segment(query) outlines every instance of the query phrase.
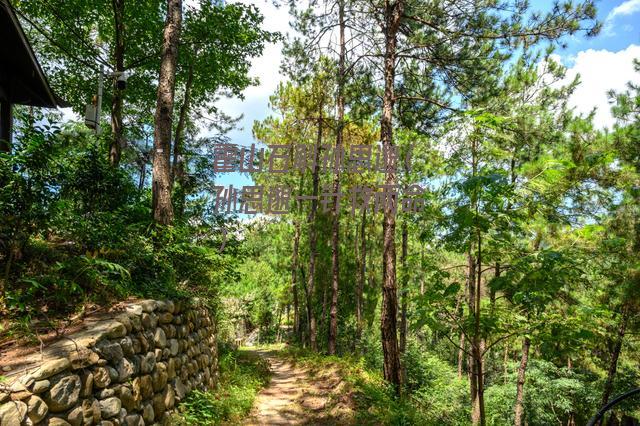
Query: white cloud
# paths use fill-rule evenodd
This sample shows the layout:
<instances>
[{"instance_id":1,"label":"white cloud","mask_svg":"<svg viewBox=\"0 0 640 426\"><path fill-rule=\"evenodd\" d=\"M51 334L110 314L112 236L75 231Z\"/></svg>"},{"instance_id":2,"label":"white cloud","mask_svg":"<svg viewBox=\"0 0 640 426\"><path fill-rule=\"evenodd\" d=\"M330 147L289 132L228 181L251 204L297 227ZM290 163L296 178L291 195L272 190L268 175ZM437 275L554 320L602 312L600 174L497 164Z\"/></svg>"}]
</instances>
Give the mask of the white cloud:
<instances>
[{"instance_id":1,"label":"white cloud","mask_svg":"<svg viewBox=\"0 0 640 426\"><path fill-rule=\"evenodd\" d=\"M633 14L640 11L640 0L627 0L613 9L608 15L606 19L608 20L613 19L618 16L624 16Z\"/></svg>"},{"instance_id":2,"label":"white cloud","mask_svg":"<svg viewBox=\"0 0 640 426\"><path fill-rule=\"evenodd\" d=\"M610 11L605 20L603 31L604 35L610 36L614 36L613 25L614 21L616 17L621 16L628 16L640 11L640 0L627 0L622 3Z\"/></svg>"},{"instance_id":3,"label":"white cloud","mask_svg":"<svg viewBox=\"0 0 640 426\"><path fill-rule=\"evenodd\" d=\"M282 60L282 42L265 46L262 56L252 60L251 69L249 75L259 79L259 85L249 87L243 92L245 100L234 98L222 98L215 104L227 114L232 116L245 115L239 124L241 130L233 131L231 137L240 139L232 142L242 144L251 143L251 130L253 121L266 118L269 113L268 102L270 97L275 91L278 84L283 78L279 68ZM271 1L263 0L238 0L233 3L252 4L257 6L264 17L263 29L270 31L278 31L285 34L289 29L289 15L287 7L275 7Z\"/></svg>"},{"instance_id":4,"label":"white cloud","mask_svg":"<svg viewBox=\"0 0 640 426\"><path fill-rule=\"evenodd\" d=\"M576 74L580 74L581 83L570 98L569 103L579 113L588 114L595 106L596 110L594 120L595 125L600 128L611 127L615 121L610 112L610 106L607 95L608 90L622 91L626 89L627 82L632 81L640 84L640 75L633 69L633 59L640 58L640 45L632 45L617 52L590 49L585 51L578 52L574 59L573 66L567 70L566 82L572 81Z\"/></svg>"}]
</instances>

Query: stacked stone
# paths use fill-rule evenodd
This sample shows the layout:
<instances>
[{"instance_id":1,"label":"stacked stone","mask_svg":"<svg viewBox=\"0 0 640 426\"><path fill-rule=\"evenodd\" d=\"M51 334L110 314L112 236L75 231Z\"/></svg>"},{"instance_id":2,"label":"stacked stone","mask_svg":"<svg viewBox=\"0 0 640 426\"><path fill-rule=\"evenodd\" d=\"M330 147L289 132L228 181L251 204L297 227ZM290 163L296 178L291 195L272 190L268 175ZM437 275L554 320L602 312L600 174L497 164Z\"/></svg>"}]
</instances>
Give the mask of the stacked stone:
<instances>
[{"instance_id":1,"label":"stacked stone","mask_svg":"<svg viewBox=\"0 0 640 426\"><path fill-rule=\"evenodd\" d=\"M80 347L67 357L47 361L34 371L20 377L4 390L0 389L0 426L37 425L99 425L103 426L122 425L169 425L172 410L192 389L212 389L217 383L217 356L215 330L212 313L197 301L159 301L148 300L127 306L126 313L120 314L101 328L100 335L88 349Z\"/></svg>"}]
</instances>

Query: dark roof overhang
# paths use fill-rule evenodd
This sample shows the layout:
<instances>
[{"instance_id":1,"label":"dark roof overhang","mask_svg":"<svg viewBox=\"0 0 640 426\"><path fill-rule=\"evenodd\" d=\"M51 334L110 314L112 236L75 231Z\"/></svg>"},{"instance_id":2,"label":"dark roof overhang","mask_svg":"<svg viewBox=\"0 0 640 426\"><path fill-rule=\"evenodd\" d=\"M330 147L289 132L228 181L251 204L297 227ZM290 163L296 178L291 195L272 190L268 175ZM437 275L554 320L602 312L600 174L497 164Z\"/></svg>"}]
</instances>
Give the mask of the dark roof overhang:
<instances>
[{"instance_id":1,"label":"dark roof overhang","mask_svg":"<svg viewBox=\"0 0 640 426\"><path fill-rule=\"evenodd\" d=\"M10 103L52 108L57 107L65 107L69 105L57 96L50 87L45 75L38 62L36 57L8 0L0 0L0 98Z\"/></svg>"}]
</instances>

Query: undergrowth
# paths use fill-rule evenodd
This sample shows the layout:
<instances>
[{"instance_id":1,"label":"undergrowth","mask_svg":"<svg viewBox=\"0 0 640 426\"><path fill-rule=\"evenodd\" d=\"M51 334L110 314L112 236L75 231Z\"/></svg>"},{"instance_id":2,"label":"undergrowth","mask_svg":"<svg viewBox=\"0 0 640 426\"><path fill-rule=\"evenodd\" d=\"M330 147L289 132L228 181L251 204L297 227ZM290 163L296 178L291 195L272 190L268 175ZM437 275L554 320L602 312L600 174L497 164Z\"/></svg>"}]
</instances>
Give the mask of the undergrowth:
<instances>
[{"instance_id":1,"label":"undergrowth","mask_svg":"<svg viewBox=\"0 0 640 426\"><path fill-rule=\"evenodd\" d=\"M216 305L221 284L235 282L239 245L230 231L224 254L220 252L219 228L231 229L233 220L201 211L203 199L195 197L186 204L170 227L157 225L151 215L151 193L147 187L136 185L130 173L122 168L115 168L109 163L108 144L74 124L61 128L51 126L23 129L14 144L12 154L0 153L0 259L0 345L37 343L41 335L52 333L56 335L69 326L70 318L82 318L86 311L96 312L95 307L107 307L128 297L171 299L196 297Z\"/></svg>"},{"instance_id":2,"label":"undergrowth","mask_svg":"<svg viewBox=\"0 0 640 426\"><path fill-rule=\"evenodd\" d=\"M236 350L225 345L220 347L219 358L220 381L217 390L207 391L193 390L184 402L180 404L172 424L181 425L194 425L199 426L229 424L238 424L237 422L248 414L259 391L269 382L270 374L268 363L254 354Z\"/></svg>"}]
</instances>

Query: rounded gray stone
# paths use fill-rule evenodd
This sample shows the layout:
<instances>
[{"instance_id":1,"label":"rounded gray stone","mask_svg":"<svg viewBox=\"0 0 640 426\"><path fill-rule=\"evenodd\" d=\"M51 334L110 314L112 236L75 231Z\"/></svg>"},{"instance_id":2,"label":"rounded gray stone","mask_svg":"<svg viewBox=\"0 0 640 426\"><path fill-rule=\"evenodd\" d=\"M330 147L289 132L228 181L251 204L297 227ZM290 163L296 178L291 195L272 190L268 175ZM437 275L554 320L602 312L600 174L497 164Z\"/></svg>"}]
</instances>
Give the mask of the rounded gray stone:
<instances>
[{"instance_id":1,"label":"rounded gray stone","mask_svg":"<svg viewBox=\"0 0 640 426\"><path fill-rule=\"evenodd\" d=\"M93 391L93 387L94 377L92 373L87 371L86 371L80 375L82 385L81 396L83 397L87 397L91 395Z\"/></svg>"},{"instance_id":2,"label":"rounded gray stone","mask_svg":"<svg viewBox=\"0 0 640 426\"><path fill-rule=\"evenodd\" d=\"M71 362L66 358L62 358L50 361L49 361L40 366L31 376L37 381L46 379L68 369L71 365Z\"/></svg>"},{"instance_id":3,"label":"rounded gray stone","mask_svg":"<svg viewBox=\"0 0 640 426\"><path fill-rule=\"evenodd\" d=\"M175 393L171 385L167 385L167 388L164 394L164 402L167 409L167 410L171 410L174 408L175 404Z\"/></svg>"},{"instance_id":4,"label":"rounded gray stone","mask_svg":"<svg viewBox=\"0 0 640 426\"><path fill-rule=\"evenodd\" d=\"M156 394L153 398L153 407L155 415L159 417L163 415L166 410L165 400L163 394Z\"/></svg>"},{"instance_id":5,"label":"rounded gray stone","mask_svg":"<svg viewBox=\"0 0 640 426\"><path fill-rule=\"evenodd\" d=\"M119 393L119 397L122 403L123 408L124 408L128 411L132 411L136 409L138 404L133 395L132 391L129 387L121 386Z\"/></svg>"},{"instance_id":6,"label":"rounded gray stone","mask_svg":"<svg viewBox=\"0 0 640 426\"><path fill-rule=\"evenodd\" d=\"M96 346L96 350L100 355L102 357L113 363L117 362L124 357L123 349L117 342L107 341L100 341Z\"/></svg>"},{"instance_id":7,"label":"rounded gray stone","mask_svg":"<svg viewBox=\"0 0 640 426\"><path fill-rule=\"evenodd\" d=\"M163 312L158 315L159 322L162 324L168 324L172 322L173 318L173 314L172 314L169 312Z\"/></svg>"},{"instance_id":8,"label":"rounded gray stone","mask_svg":"<svg viewBox=\"0 0 640 426\"><path fill-rule=\"evenodd\" d=\"M119 375L117 370L115 368L108 366L107 365L107 369L112 382L118 381L117 380Z\"/></svg>"},{"instance_id":9,"label":"rounded gray stone","mask_svg":"<svg viewBox=\"0 0 640 426\"><path fill-rule=\"evenodd\" d=\"M45 402L39 397L33 394L26 402L28 411L27 415L31 421L35 424L41 421L47 414L49 409Z\"/></svg>"},{"instance_id":10,"label":"rounded gray stone","mask_svg":"<svg viewBox=\"0 0 640 426\"><path fill-rule=\"evenodd\" d=\"M82 404L83 416L83 420L85 424L99 424L101 417L99 402L92 398L83 400Z\"/></svg>"},{"instance_id":11,"label":"rounded gray stone","mask_svg":"<svg viewBox=\"0 0 640 426\"><path fill-rule=\"evenodd\" d=\"M32 391L34 394L38 394L43 392L49 389L51 385L50 381L48 380L41 380L36 382L35 382L33 386Z\"/></svg>"},{"instance_id":12,"label":"rounded gray stone","mask_svg":"<svg viewBox=\"0 0 640 426\"><path fill-rule=\"evenodd\" d=\"M10 401L0 406L0 424L3 426L20 426L22 422L27 414L27 404L21 401Z\"/></svg>"},{"instance_id":13,"label":"rounded gray stone","mask_svg":"<svg viewBox=\"0 0 640 426\"><path fill-rule=\"evenodd\" d=\"M140 415L136 414L130 414L125 417L124 425L129 426L145 426L143 419Z\"/></svg>"},{"instance_id":14,"label":"rounded gray stone","mask_svg":"<svg viewBox=\"0 0 640 426\"><path fill-rule=\"evenodd\" d=\"M143 327L142 328L141 320L140 316L130 315L130 321L132 326L132 330L139 331L141 331Z\"/></svg>"},{"instance_id":15,"label":"rounded gray stone","mask_svg":"<svg viewBox=\"0 0 640 426\"><path fill-rule=\"evenodd\" d=\"M50 390L45 393L45 401L52 412L62 412L74 406L77 402L80 394L81 386L81 381L77 374L63 377L53 384Z\"/></svg>"},{"instance_id":16,"label":"rounded gray stone","mask_svg":"<svg viewBox=\"0 0 640 426\"><path fill-rule=\"evenodd\" d=\"M125 325L120 322L114 320L109 326L108 333L107 331L107 336L110 338L117 338L124 337L127 333L127 329Z\"/></svg>"},{"instance_id":17,"label":"rounded gray stone","mask_svg":"<svg viewBox=\"0 0 640 426\"><path fill-rule=\"evenodd\" d=\"M121 347L125 357L129 357L133 355L135 353L132 340L130 336L126 336L121 339L119 343Z\"/></svg>"},{"instance_id":18,"label":"rounded gray stone","mask_svg":"<svg viewBox=\"0 0 640 426\"><path fill-rule=\"evenodd\" d=\"M178 354L179 350L179 345L177 339L170 339L169 342L169 348L171 356L175 356Z\"/></svg>"},{"instance_id":19,"label":"rounded gray stone","mask_svg":"<svg viewBox=\"0 0 640 426\"><path fill-rule=\"evenodd\" d=\"M50 417L48 421L48 426L73 426L65 420L61 418L57 417Z\"/></svg>"},{"instance_id":20,"label":"rounded gray stone","mask_svg":"<svg viewBox=\"0 0 640 426\"><path fill-rule=\"evenodd\" d=\"M143 311L148 313L153 311L156 310L157 306L157 302L153 300L144 300L139 303L139 304L142 308Z\"/></svg>"},{"instance_id":21,"label":"rounded gray stone","mask_svg":"<svg viewBox=\"0 0 640 426\"><path fill-rule=\"evenodd\" d=\"M122 358L115 367L118 373L118 382L125 382L136 373L135 364L130 361L126 358Z\"/></svg>"},{"instance_id":22,"label":"rounded gray stone","mask_svg":"<svg viewBox=\"0 0 640 426\"><path fill-rule=\"evenodd\" d=\"M81 406L77 406L77 407L73 409L68 413L67 417L67 421L73 426L81 426L83 421L83 410Z\"/></svg>"},{"instance_id":23,"label":"rounded gray stone","mask_svg":"<svg viewBox=\"0 0 640 426\"><path fill-rule=\"evenodd\" d=\"M130 333L132 329L132 325L129 317L130 316L125 313L119 315L115 317L115 320L121 323L125 326L127 334L128 333Z\"/></svg>"},{"instance_id":24,"label":"rounded gray stone","mask_svg":"<svg viewBox=\"0 0 640 426\"><path fill-rule=\"evenodd\" d=\"M115 395L115 390L110 388L108 388L102 390L96 394L97 398L102 399L110 398L111 397Z\"/></svg>"},{"instance_id":25,"label":"rounded gray stone","mask_svg":"<svg viewBox=\"0 0 640 426\"><path fill-rule=\"evenodd\" d=\"M155 414L153 408L151 404L146 404L144 407L142 416L145 423L146 424L152 424L155 418Z\"/></svg>"},{"instance_id":26,"label":"rounded gray stone","mask_svg":"<svg viewBox=\"0 0 640 426\"><path fill-rule=\"evenodd\" d=\"M149 352L141 359L140 372L143 374L147 374L151 372L155 368L156 360L155 354L153 352Z\"/></svg>"},{"instance_id":27,"label":"rounded gray stone","mask_svg":"<svg viewBox=\"0 0 640 426\"><path fill-rule=\"evenodd\" d=\"M111 382L111 378L107 367L99 367L94 370L93 375L93 381L95 386L99 388L106 388Z\"/></svg>"},{"instance_id":28,"label":"rounded gray stone","mask_svg":"<svg viewBox=\"0 0 640 426\"><path fill-rule=\"evenodd\" d=\"M131 316L140 316L143 312L143 307L137 304L131 304L133 305L126 306L125 311Z\"/></svg>"},{"instance_id":29,"label":"rounded gray stone","mask_svg":"<svg viewBox=\"0 0 640 426\"><path fill-rule=\"evenodd\" d=\"M100 410L102 418L110 418L119 415L120 411L122 407L121 402L117 397L111 397L106 399L99 401L100 406Z\"/></svg>"}]
</instances>

